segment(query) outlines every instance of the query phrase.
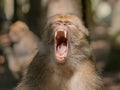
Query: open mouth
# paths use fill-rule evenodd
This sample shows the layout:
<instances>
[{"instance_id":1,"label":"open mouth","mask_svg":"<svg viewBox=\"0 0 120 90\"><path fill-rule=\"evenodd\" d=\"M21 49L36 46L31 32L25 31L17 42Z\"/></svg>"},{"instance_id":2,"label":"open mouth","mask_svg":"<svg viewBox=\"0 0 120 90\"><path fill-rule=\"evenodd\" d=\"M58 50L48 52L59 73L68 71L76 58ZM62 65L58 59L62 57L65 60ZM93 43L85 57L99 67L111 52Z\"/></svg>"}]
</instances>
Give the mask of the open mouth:
<instances>
[{"instance_id":1,"label":"open mouth","mask_svg":"<svg viewBox=\"0 0 120 90\"><path fill-rule=\"evenodd\" d=\"M62 30L56 30L55 33L55 39L54 37L55 41L55 55L58 61L60 62L64 62L67 55L68 49L68 34L67 30L60 29Z\"/></svg>"}]
</instances>

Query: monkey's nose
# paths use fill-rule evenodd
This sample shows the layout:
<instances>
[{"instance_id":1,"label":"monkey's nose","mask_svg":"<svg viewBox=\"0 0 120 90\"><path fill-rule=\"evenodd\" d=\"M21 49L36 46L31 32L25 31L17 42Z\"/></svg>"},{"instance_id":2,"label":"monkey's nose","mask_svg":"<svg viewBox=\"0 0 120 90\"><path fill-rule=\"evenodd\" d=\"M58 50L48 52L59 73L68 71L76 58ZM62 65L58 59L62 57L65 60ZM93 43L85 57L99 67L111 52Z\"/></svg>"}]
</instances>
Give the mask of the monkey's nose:
<instances>
[{"instance_id":1,"label":"monkey's nose","mask_svg":"<svg viewBox=\"0 0 120 90\"><path fill-rule=\"evenodd\" d=\"M68 24L64 23L64 27L65 26Z\"/></svg>"}]
</instances>

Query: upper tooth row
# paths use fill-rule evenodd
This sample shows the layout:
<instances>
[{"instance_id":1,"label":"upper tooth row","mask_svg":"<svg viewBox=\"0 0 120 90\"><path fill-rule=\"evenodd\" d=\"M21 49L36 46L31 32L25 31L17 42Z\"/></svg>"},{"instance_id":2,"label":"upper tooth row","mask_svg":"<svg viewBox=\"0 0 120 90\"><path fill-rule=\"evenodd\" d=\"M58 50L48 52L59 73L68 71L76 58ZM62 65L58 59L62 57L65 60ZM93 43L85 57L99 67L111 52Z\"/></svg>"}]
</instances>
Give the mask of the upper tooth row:
<instances>
[{"instance_id":1,"label":"upper tooth row","mask_svg":"<svg viewBox=\"0 0 120 90\"><path fill-rule=\"evenodd\" d=\"M66 39L67 35L67 31L60 29L62 30L57 30L60 31L64 31L65 37ZM57 36L57 32L55 32L55 38Z\"/></svg>"},{"instance_id":2,"label":"upper tooth row","mask_svg":"<svg viewBox=\"0 0 120 90\"><path fill-rule=\"evenodd\" d=\"M67 38L67 33L68 32L64 31L65 35L65 38Z\"/></svg>"}]
</instances>

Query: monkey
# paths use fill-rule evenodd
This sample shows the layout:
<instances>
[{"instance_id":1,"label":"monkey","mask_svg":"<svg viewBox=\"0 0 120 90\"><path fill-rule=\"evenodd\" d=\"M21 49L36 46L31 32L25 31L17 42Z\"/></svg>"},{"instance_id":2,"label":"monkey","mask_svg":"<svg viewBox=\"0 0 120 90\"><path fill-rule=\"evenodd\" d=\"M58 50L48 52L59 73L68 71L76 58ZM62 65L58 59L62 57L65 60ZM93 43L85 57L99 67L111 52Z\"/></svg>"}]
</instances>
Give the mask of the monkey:
<instances>
[{"instance_id":1,"label":"monkey","mask_svg":"<svg viewBox=\"0 0 120 90\"><path fill-rule=\"evenodd\" d=\"M21 82L15 89L16 90L103 90L103 84L102 80L95 67L95 61L93 60L92 49L91 49L88 41L87 38L89 35L89 33L87 29L83 24L81 20L77 16L70 14L58 14L48 18L48 19L46 23L42 38L43 45L45 46L46 51L42 54L38 52L36 56L34 58L29 66L26 74L23 78Z\"/></svg>"},{"instance_id":2,"label":"monkey","mask_svg":"<svg viewBox=\"0 0 120 90\"><path fill-rule=\"evenodd\" d=\"M12 47L9 47L8 53L5 53L8 61L8 64L9 68L12 72L16 79L20 79L22 75L23 76L24 75L28 66L32 60L34 56L35 56L38 51L39 44L39 40L37 36L33 33L31 32L29 28L24 22L20 21L17 21L11 25L10 28L8 35L11 41L11 43L13 43Z\"/></svg>"}]
</instances>

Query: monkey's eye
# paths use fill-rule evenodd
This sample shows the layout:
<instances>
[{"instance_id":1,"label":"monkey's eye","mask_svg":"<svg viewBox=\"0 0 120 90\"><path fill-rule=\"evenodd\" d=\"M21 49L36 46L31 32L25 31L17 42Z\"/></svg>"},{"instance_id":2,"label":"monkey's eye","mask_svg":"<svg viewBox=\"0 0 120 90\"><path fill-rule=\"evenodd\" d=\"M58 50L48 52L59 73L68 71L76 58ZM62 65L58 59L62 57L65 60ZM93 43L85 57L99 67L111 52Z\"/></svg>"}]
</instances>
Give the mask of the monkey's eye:
<instances>
[{"instance_id":1,"label":"monkey's eye","mask_svg":"<svg viewBox=\"0 0 120 90\"><path fill-rule=\"evenodd\" d=\"M73 25L73 23L69 21L66 21L67 25Z\"/></svg>"},{"instance_id":2,"label":"monkey's eye","mask_svg":"<svg viewBox=\"0 0 120 90\"><path fill-rule=\"evenodd\" d=\"M64 22L60 21L55 21L57 22L52 23L53 28L54 26L58 26L62 24Z\"/></svg>"},{"instance_id":3,"label":"monkey's eye","mask_svg":"<svg viewBox=\"0 0 120 90\"><path fill-rule=\"evenodd\" d=\"M56 25L61 25L61 23L59 22L55 22Z\"/></svg>"},{"instance_id":4,"label":"monkey's eye","mask_svg":"<svg viewBox=\"0 0 120 90\"><path fill-rule=\"evenodd\" d=\"M51 24L52 27L56 27L61 24L59 22L55 22Z\"/></svg>"},{"instance_id":5,"label":"monkey's eye","mask_svg":"<svg viewBox=\"0 0 120 90\"><path fill-rule=\"evenodd\" d=\"M73 23L71 22L69 22L68 25L73 25Z\"/></svg>"}]
</instances>

